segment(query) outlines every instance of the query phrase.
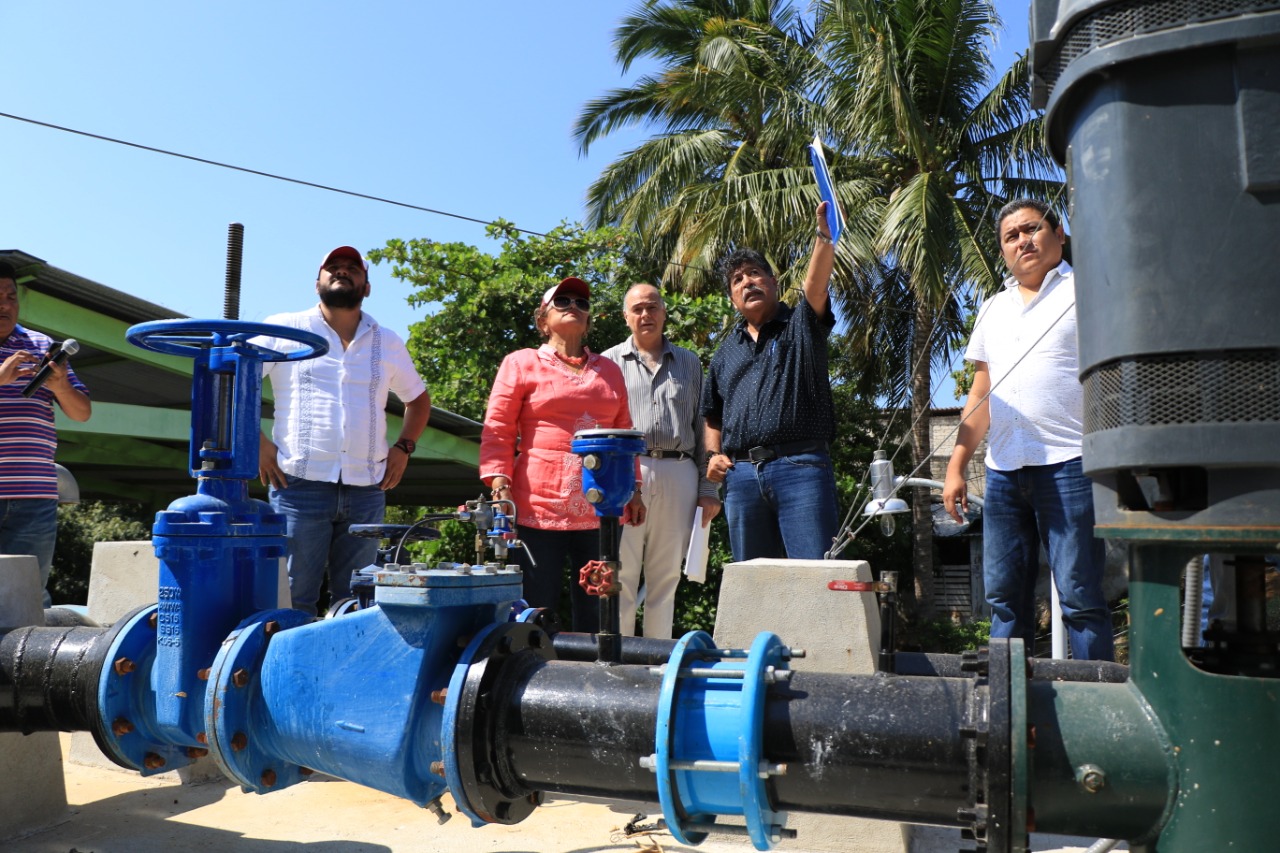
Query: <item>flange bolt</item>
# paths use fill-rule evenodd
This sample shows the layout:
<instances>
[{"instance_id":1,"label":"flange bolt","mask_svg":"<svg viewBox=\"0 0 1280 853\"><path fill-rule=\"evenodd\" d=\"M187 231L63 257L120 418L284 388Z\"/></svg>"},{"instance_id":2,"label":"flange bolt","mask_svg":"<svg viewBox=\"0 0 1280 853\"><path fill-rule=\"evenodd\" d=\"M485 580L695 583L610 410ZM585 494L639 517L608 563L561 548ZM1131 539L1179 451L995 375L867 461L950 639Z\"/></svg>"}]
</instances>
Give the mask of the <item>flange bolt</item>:
<instances>
[{"instance_id":1,"label":"flange bolt","mask_svg":"<svg viewBox=\"0 0 1280 853\"><path fill-rule=\"evenodd\" d=\"M1076 779L1078 783L1086 792L1097 793L1106 787L1106 775L1104 770L1096 764L1087 763L1078 767L1076 771Z\"/></svg>"}]
</instances>

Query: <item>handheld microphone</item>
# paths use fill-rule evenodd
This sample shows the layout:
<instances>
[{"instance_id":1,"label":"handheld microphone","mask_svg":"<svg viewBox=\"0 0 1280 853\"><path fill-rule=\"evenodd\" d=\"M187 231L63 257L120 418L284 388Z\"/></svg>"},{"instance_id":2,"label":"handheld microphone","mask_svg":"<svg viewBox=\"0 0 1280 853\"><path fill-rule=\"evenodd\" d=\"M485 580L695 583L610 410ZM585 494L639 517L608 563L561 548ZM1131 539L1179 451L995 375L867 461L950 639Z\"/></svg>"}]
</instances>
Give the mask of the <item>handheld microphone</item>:
<instances>
[{"instance_id":1,"label":"handheld microphone","mask_svg":"<svg viewBox=\"0 0 1280 853\"><path fill-rule=\"evenodd\" d=\"M64 364L70 356L79 351L79 343L73 339L67 339L59 345L54 343L38 371L21 392L24 397L31 397L48 378L52 371L52 364Z\"/></svg>"}]
</instances>

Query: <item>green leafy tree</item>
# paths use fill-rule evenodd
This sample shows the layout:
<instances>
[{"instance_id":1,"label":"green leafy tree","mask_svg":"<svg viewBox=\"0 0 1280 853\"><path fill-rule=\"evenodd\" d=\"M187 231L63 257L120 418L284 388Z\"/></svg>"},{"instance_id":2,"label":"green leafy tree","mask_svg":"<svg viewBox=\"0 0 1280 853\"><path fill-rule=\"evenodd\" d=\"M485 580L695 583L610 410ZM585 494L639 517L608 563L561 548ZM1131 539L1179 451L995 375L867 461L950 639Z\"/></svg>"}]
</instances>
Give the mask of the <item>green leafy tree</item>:
<instances>
[{"instance_id":1,"label":"green leafy tree","mask_svg":"<svg viewBox=\"0 0 1280 853\"><path fill-rule=\"evenodd\" d=\"M512 351L541 344L532 316L545 290L570 274L588 281L593 289L592 326L587 345L600 352L627 334L621 315L621 297L637 270L627 262L625 239L618 229L586 230L578 226L561 225L544 236L529 236L501 220L485 229L489 238L501 241L498 253L492 255L464 242L442 243L427 239L389 240L384 248L369 251L368 257L374 264L390 263L392 276L410 285L409 304L429 307L428 317L410 326L407 344L421 374L429 383L434 405L482 421L489 388L503 357Z\"/></svg>"},{"instance_id":2,"label":"green leafy tree","mask_svg":"<svg viewBox=\"0 0 1280 853\"><path fill-rule=\"evenodd\" d=\"M813 24L787 0L650 0L620 23L614 42L617 59L625 72L639 58L658 60L660 69L585 105L574 130L584 155L595 141L621 127L641 124L654 127L657 134L607 167L588 192L591 221L597 225L616 224L636 232L647 252L671 262L667 277L693 292L716 290L715 261L737 242L771 248L774 264L789 285L795 257L770 226L778 219L768 211L781 205L789 215L799 212L806 235L812 236L813 197L803 148L818 121L810 85L820 67L813 50ZM737 214L734 228L723 227L728 209Z\"/></svg>"},{"instance_id":3,"label":"green leafy tree","mask_svg":"<svg viewBox=\"0 0 1280 853\"><path fill-rule=\"evenodd\" d=\"M586 229L578 225L562 225L543 236L527 236L508 223L498 222L485 229L491 238L502 241L495 255L465 243L441 243L427 239L389 240L385 247L366 253L374 264L391 264L391 275L411 286L407 302L430 310L424 319L411 325L407 345L419 370L430 385L434 405L482 421L490 387L503 358L510 352L542 343L532 315L547 287L572 274L592 285L592 325L587 344L599 353L630 335L622 317L622 300L633 282L653 280L619 228ZM723 332L736 320L733 309L723 292L700 295L667 292L667 335L676 343L694 350L706 360Z\"/></svg>"},{"instance_id":4,"label":"green leafy tree","mask_svg":"<svg viewBox=\"0 0 1280 853\"><path fill-rule=\"evenodd\" d=\"M931 369L945 360L962 331L960 294L969 288L982 292L998 285L998 257L992 215L1012 195L1032 194L1055 199L1060 191L1057 174L1043 146L1039 118L1030 109L1025 56L994 83L988 49L1001 25L992 5L981 0L948 0L925 4L910 0L834 0L820 4L821 34L833 81L826 100L840 154L854 164L851 180L841 186L847 212L864 238L851 242L851 249L870 248L871 252L848 260L866 273L885 270L901 291L895 306L912 312L907 338L896 338L899 351L910 352L909 367L890 390L910 395L914 463L929 477ZM932 610L932 536L928 502L921 493L913 503L915 594L923 615ZM853 301L869 305L877 298L874 290L855 296ZM851 277L850 281L875 282L875 274Z\"/></svg>"},{"instance_id":5,"label":"green leafy tree","mask_svg":"<svg viewBox=\"0 0 1280 853\"><path fill-rule=\"evenodd\" d=\"M154 513L140 504L102 501L87 501L79 504L59 506L58 511L58 535L49 583L50 593L55 604L86 604L94 544L98 542L141 540L149 539Z\"/></svg>"}]
</instances>

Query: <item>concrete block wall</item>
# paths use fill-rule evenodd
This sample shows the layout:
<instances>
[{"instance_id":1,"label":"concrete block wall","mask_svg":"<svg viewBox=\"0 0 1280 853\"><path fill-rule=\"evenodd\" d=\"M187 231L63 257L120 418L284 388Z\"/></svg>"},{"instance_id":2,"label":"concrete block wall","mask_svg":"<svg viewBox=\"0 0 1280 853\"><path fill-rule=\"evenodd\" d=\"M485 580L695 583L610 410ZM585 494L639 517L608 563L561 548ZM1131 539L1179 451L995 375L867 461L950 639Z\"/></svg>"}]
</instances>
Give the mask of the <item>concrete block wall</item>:
<instances>
[{"instance_id":1,"label":"concrete block wall","mask_svg":"<svg viewBox=\"0 0 1280 853\"><path fill-rule=\"evenodd\" d=\"M57 732L41 732L33 734L0 733L0 779L6 780L0 787L0 849L9 849L4 841L52 824L63 818L67 808L67 801L60 741ZM0 627L13 628L44 625L43 597L37 559L31 556L0 556Z\"/></svg>"},{"instance_id":2,"label":"concrete block wall","mask_svg":"<svg viewBox=\"0 0 1280 853\"><path fill-rule=\"evenodd\" d=\"M759 559L726 565L718 605L714 638L720 647L747 648L761 631L775 633L788 647L805 649L806 656L790 662L794 670L842 674L873 674L879 650L880 624L878 605L874 593L831 592L826 585L833 580L873 581L869 563L861 561ZM788 815L787 827L798 831L797 839L784 842L786 851L838 851L842 853L905 853L910 841L910 826L886 821L800 813ZM753 849L745 839L742 844L744 851Z\"/></svg>"}]
</instances>

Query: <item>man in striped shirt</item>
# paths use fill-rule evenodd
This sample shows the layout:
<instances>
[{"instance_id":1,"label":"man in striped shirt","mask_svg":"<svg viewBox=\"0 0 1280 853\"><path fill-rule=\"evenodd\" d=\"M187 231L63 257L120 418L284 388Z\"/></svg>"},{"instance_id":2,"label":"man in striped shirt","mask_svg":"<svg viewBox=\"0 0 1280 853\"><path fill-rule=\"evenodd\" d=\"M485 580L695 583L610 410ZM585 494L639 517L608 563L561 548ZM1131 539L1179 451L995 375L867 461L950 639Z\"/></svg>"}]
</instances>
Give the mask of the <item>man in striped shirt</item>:
<instances>
[{"instance_id":1,"label":"man in striped shirt","mask_svg":"<svg viewBox=\"0 0 1280 853\"><path fill-rule=\"evenodd\" d=\"M691 533L695 508L703 508L703 526L708 525L721 509L716 486L706 480L703 447L703 420L699 410L703 370L696 354L673 344L664 336L665 304L658 288L648 283L633 284L624 298L624 318L633 336L602 354L621 366L628 392L628 403L635 428L645 433L647 455L640 460L641 485L647 508L645 522L624 528L620 542L621 587L619 606L621 634L634 636L639 582L643 572L646 587L644 637L671 638L675 593L679 582L681 562Z\"/></svg>"},{"instance_id":2,"label":"man in striped shirt","mask_svg":"<svg viewBox=\"0 0 1280 853\"><path fill-rule=\"evenodd\" d=\"M0 261L0 555L34 555L38 562L45 607L52 601L46 588L52 564L57 525L57 477L54 461L56 445L53 404L56 400L67 416L79 422L90 418L91 404L85 388L68 365L51 362L48 379L28 397L22 391L36 373L53 342L47 335L19 326L19 296L16 273L12 266Z\"/></svg>"}]
</instances>

